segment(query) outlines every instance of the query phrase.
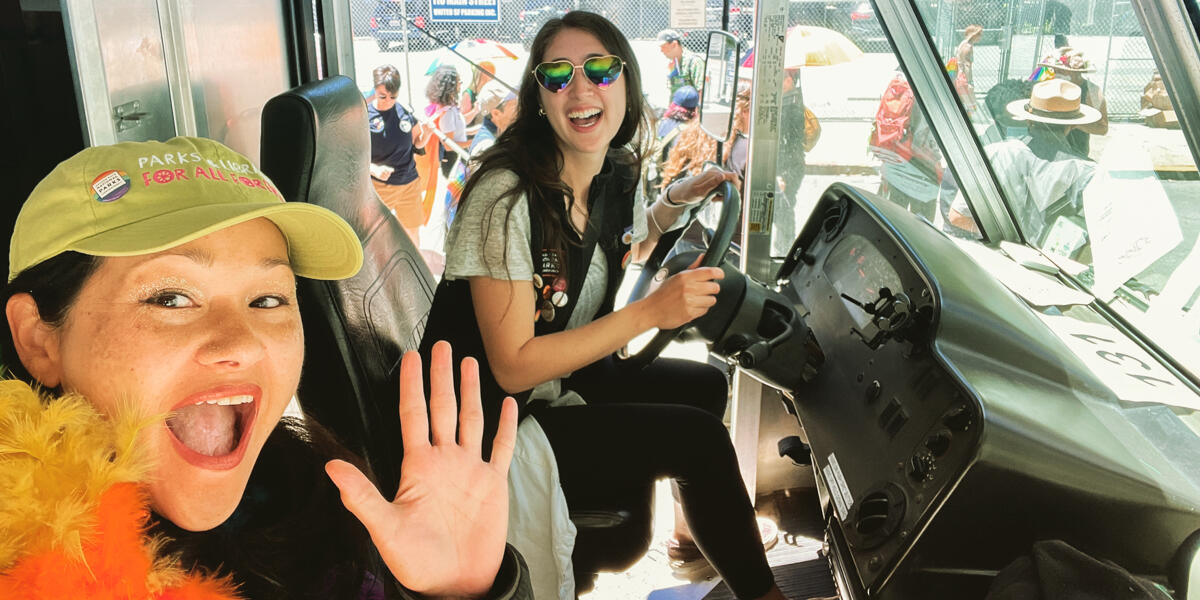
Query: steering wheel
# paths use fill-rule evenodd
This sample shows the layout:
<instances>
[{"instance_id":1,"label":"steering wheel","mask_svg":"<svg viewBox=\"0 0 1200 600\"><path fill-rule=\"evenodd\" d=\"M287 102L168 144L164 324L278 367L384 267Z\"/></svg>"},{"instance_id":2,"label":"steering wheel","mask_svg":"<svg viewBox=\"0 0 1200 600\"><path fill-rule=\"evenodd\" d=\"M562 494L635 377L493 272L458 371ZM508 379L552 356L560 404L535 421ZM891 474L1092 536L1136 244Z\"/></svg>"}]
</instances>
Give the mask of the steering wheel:
<instances>
[{"instance_id":1,"label":"steering wheel","mask_svg":"<svg viewBox=\"0 0 1200 600\"><path fill-rule=\"evenodd\" d=\"M723 196L722 208L715 231L709 241L700 267L720 267L724 261L736 230L740 222L742 202L735 186L730 181L725 181L709 192L700 205L710 201L718 194ZM691 323L674 329L661 330L637 353L627 358L617 357L617 363L639 369L646 367L657 358L670 342L676 339ZM671 276L690 267L690 261L666 261L663 266L655 271L653 279L655 283L661 283ZM647 296L656 285L638 285L631 294L629 303ZM657 246L646 266L651 267L656 254L660 261L664 253L659 253Z\"/></svg>"}]
</instances>

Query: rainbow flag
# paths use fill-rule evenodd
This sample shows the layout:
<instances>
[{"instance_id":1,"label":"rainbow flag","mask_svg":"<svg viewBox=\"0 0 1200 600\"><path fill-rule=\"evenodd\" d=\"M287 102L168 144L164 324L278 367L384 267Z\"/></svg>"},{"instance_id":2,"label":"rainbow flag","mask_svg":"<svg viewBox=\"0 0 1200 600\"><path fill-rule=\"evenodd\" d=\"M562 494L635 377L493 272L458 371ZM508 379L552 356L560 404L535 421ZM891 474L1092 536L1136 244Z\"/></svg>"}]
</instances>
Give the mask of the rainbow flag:
<instances>
[{"instance_id":1,"label":"rainbow flag","mask_svg":"<svg viewBox=\"0 0 1200 600\"><path fill-rule=\"evenodd\" d=\"M1052 79L1056 76L1053 68L1045 66L1039 66L1031 75L1028 80L1031 82L1040 82Z\"/></svg>"},{"instance_id":2,"label":"rainbow flag","mask_svg":"<svg viewBox=\"0 0 1200 600\"><path fill-rule=\"evenodd\" d=\"M956 79L958 71L958 62L956 57L952 57L947 61L946 66L946 70L951 80Z\"/></svg>"},{"instance_id":3,"label":"rainbow flag","mask_svg":"<svg viewBox=\"0 0 1200 600\"><path fill-rule=\"evenodd\" d=\"M446 224L448 227L456 215L459 202L463 193L468 175L464 160L460 160L455 166L447 183L444 199L446 210Z\"/></svg>"}]
</instances>

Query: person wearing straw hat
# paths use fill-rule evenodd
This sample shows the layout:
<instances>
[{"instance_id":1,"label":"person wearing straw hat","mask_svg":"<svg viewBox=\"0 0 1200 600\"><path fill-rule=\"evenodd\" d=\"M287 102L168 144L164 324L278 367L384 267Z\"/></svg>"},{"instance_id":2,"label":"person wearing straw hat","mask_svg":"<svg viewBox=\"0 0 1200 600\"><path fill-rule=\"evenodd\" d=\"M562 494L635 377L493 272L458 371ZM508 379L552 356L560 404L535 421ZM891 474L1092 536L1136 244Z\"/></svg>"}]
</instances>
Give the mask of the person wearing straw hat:
<instances>
[{"instance_id":1,"label":"person wearing straw hat","mask_svg":"<svg viewBox=\"0 0 1200 600\"><path fill-rule=\"evenodd\" d=\"M58 165L25 200L12 232L2 349L11 380L0 382L0 482L0 598L203 598L384 598L449 597L530 598L527 571L513 549L506 549L508 467L515 439L517 406L508 398L489 463L480 458L479 389L464 382L460 417L452 388L449 345L441 343L432 357L433 391L427 417L419 355L405 355L400 370L399 412L404 441L403 474L395 500L385 499L335 440L309 417L302 421L281 418L298 387L305 347L296 289L297 278L338 279L355 275L364 260L357 234L338 215L315 205L289 202L247 158L212 140L179 136L166 142L132 142L86 149Z\"/></svg>"},{"instance_id":2,"label":"person wearing straw hat","mask_svg":"<svg viewBox=\"0 0 1200 600\"><path fill-rule=\"evenodd\" d=\"M1014 120L1027 122L1029 131L1028 146L1033 153L1044 160L1057 160L1060 154L1072 154L1074 158L1088 159L1087 154L1079 151L1078 146L1072 142L1071 133L1098 123L1103 119L1102 113L1097 109L1083 102L1083 91L1081 87L1065 79L1053 79L1036 84L1033 88L1029 99L1014 100L1008 104L1007 111Z\"/></svg>"},{"instance_id":3,"label":"person wearing straw hat","mask_svg":"<svg viewBox=\"0 0 1200 600\"><path fill-rule=\"evenodd\" d=\"M967 25L964 31L964 38L957 48L955 54L957 69L955 77L955 84L956 90L968 111L973 113L977 106L973 84L973 55L975 45L982 39L983 27L977 24Z\"/></svg>"},{"instance_id":4,"label":"person wearing straw hat","mask_svg":"<svg viewBox=\"0 0 1200 600\"><path fill-rule=\"evenodd\" d=\"M1039 69L1034 75L1034 79L1039 81L1051 77L1067 80L1081 89L1082 103L1096 110L1100 116L1098 120L1074 127L1069 135L1069 140L1078 154L1088 156L1090 152L1090 135L1107 135L1109 124L1106 101L1100 85L1088 79L1083 74L1096 71L1091 62L1082 51L1067 46L1057 48L1055 53L1044 57L1039 63Z\"/></svg>"},{"instance_id":5,"label":"person wearing straw hat","mask_svg":"<svg viewBox=\"0 0 1200 600\"><path fill-rule=\"evenodd\" d=\"M1081 102L1080 87L1063 79L1052 79L1034 85L1029 98L1012 101L1005 107L1011 120L1028 124L1028 134L1020 139L1009 139L985 146L985 151L1027 239L1032 243L1065 256L1077 255L1086 243L1087 237L1082 214L1082 193L1095 175L1096 163L1077 152L1068 140L1069 133L1076 128L1095 124L1101 117L1099 111ZM977 230L960 195L951 210L951 223L964 229Z\"/></svg>"}]
</instances>

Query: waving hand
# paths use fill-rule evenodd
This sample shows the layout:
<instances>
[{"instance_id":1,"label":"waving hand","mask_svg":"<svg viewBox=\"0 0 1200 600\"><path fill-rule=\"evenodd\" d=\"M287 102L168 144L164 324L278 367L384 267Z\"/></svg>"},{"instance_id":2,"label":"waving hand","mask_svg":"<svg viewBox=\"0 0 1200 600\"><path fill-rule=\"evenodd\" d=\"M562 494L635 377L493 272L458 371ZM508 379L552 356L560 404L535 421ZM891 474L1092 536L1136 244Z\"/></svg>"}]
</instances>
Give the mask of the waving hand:
<instances>
[{"instance_id":1,"label":"waving hand","mask_svg":"<svg viewBox=\"0 0 1200 600\"><path fill-rule=\"evenodd\" d=\"M399 409L404 449L399 488L395 499L389 503L359 470L343 461L330 461L325 469L340 490L344 504L366 527L391 572L405 588L430 596L472 597L484 594L493 583L504 555L508 512L507 473L516 438L517 409L514 399L505 399L490 463L480 459L483 424L477 361L469 357L462 361L461 409L456 413L450 344L441 341L433 347L428 420L424 398L420 356L415 352L406 353L401 364Z\"/></svg>"}]
</instances>

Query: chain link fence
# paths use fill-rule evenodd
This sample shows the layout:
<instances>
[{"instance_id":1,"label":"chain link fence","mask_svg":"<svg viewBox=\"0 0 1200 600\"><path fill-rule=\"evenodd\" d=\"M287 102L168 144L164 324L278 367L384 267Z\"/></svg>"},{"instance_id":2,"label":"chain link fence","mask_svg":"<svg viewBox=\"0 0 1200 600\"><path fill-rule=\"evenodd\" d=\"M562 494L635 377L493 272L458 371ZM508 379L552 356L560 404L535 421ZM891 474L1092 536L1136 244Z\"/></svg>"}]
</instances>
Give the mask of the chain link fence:
<instances>
[{"instance_id":1,"label":"chain link fence","mask_svg":"<svg viewBox=\"0 0 1200 600\"><path fill-rule=\"evenodd\" d=\"M669 0L499 0L499 23L485 23L433 21L430 17L430 4L427 0L351 0L350 5L353 35L374 37L382 48L397 49L402 43L405 16L449 44L464 38L482 38L522 45L527 49L537 31L548 19L562 15L571 10L586 10L603 15L617 25L630 40L653 40L658 32L669 27ZM735 3L731 15L731 28L748 38L753 28L752 3L746 8ZM708 0L706 27L720 28L721 1ZM430 48L431 39L410 26L408 33L410 42L417 50ZM692 35L697 39L705 38L700 35Z\"/></svg>"},{"instance_id":2,"label":"chain link fence","mask_svg":"<svg viewBox=\"0 0 1200 600\"><path fill-rule=\"evenodd\" d=\"M1128 0L1030 0L1008 1L960 0L950 2L931 0L922 0L918 5L943 59L948 62L963 39L963 31L968 25L977 24L984 28L983 37L974 50L974 86L979 94L1006 79L1026 79L1035 71L1041 58L1053 54L1057 47L1064 45L1082 51L1095 69L1085 77L1104 89L1110 120L1137 120L1143 87L1150 81L1156 67L1140 25Z\"/></svg>"},{"instance_id":3,"label":"chain link fence","mask_svg":"<svg viewBox=\"0 0 1200 600\"><path fill-rule=\"evenodd\" d=\"M918 0L917 5L944 61L953 57L966 25L980 24L985 31L975 50L974 87L981 94L1002 80L1029 78L1040 60L1064 43L1084 52L1096 69L1086 77L1104 89L1111 120L1137 120L1142 90L1157 69L1129 0ZM634 44L650 45L659 31L669 27L669 0L499 0L499 23L432 22L429 0L350 0L353 35L373 38L380 52L403 52L406 32L408 49L417 52L440 48L439 43L418 29L423 28L448 45L466 38L485 38L527 49L536 33L547 20L577 9L598 12L613 21ZM871 4L860 0L790 0L788 25L804 24L828 28L845 35L866 52L892 52ZM731 0L729 29L746 42L753 42L754 0ZM722 0L706 0L706 29L720 29ZM683 31L685 46L700 52L706 41L707 30Z\"/></svg>"}]
</instances>

